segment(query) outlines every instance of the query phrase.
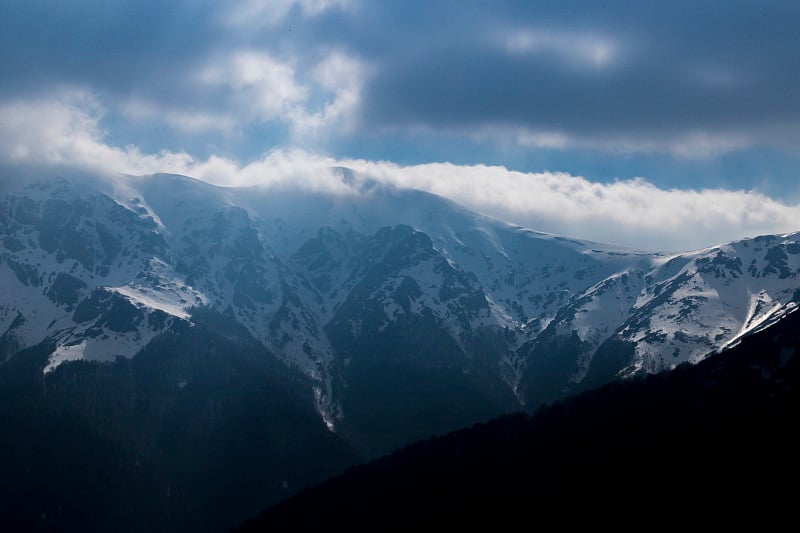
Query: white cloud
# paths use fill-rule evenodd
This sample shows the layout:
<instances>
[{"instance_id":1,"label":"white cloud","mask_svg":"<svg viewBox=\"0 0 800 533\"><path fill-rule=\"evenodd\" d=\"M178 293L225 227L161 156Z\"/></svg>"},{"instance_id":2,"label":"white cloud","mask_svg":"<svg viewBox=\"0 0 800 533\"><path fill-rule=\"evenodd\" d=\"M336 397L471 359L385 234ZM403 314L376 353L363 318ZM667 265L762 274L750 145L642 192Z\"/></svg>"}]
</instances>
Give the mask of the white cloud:
<instances>
[{"instance_id":1,"label":"white cloud","mask_svg":"<svg viewBox=\"0 0 800 533\"><path fill-rule=\"evenodd\" d=\"M9 164L38 167L44 169L61 166L90 171L109 172L155 172L166 166L179 167L191 161L191 157L181 153L163 152L159 154L144 154L136 147L114 147L103 142L104 133L99 123L105 110L89 92L76 89L65 89L50 97L33 100L22 100L0 104L0 159Z\"/></svg>"},{"instance_id":2,"label":"white cloud","mask_svg":"<svg viewBox=\"0 0 800 533\"><path fill-rule=\"evenodd\" d=\"M227 135L239 134L248 126L255 123L274 123L286 125L295 143L317 140L334 132L338 135L354 133L361 101L361 90L371 70L364 62L341 51L330 49L302 68L260 50L244 49L217 54L192 74L193 88L208 101L214 100L210 109L194 103L194 107L179 104L170 106L138 96L129 98L121 103L119 110L126 119L139 122L156 122L165 124L178 131L192 133L217 132Z\"/></svg>"},{"instance_id":3,"label":"white cloud","mask_svg":"<svg viewBox=\"0 0 800 533\"><path fill-rule=\"evenodd\" d=\"M399 187L420 189L444 196L478 211L541 230L577 237L647 248L688 249L757 234L785 232L800 229L800 205L790 205L754 191L661 189L641 178L600 184L564 173L523 173L496 166L437 163L407 166L382 161L340 160L299 150L274 150L260 159L245 164L215 156L200 161L183 152L142 153L137 147L115 147L105 143L100 123L102 108L90 95L79 91L66 91L51 99L12 102L0 105L0 161L40 169L45 176L50 165L104 173L117 172L136 174L159 172L181 173L221 185L256 185L307 188L355 195L356 190L341 181L332 167L350 167L360 177Z\"/></svg>"},{"instance_id":4,"label":"white cloud","mask_svg":"<svg viewBox=\"0 0 800 533\"><path fill-rule=\"evenodd\" d=\"M334 51L329 53L312 68L310 78L315 84L329 95L321 109L310 112L301 108L293 115L294 133L296 137L315 136L322 134L335 125L337 134L353 132L355 125L355 120L361 101L361 90L369 69L361 62L341 52Z\"/></svg>"},{"instance_id":5,"label":"white cloud","mask_svg":"<svg viewBox=\"0 0 800 533\"><path fill-rule=\"evenodd\" d=\"M356 117L361 101L361 91L369 71L368 67L358 59L336 50L328 51L304 70L299 71L292 63L280 60L262 51L250 50L239 50L217 57L195 75L198 83L212 89L223 88L229 113L226 117L240 128L254 122L278 122L288 126L295 141L313 139L335 130L337 134L350 133L354 130ZM234 128L223 120L215 120L216 115L196 115L179 114L174 120L180 126L182 119L188 126L223 125L230 129ZM165 112L161 119L169 119L171 115Z\"/></svg>"},{"instance_id":6,"label":"white cloud","mask_svg":"<svg viewBox=\"0 0 800 533\"><path fill-rule=\"evenodd\" d=\"M331 9L345 9L354 3L350 0L243 0L234 4L225 18L226 23L235 26L253 27L264 26L272 27L280 23L289 15L293 8L297 7L302 16L309 17L317 16Z\"/></svg>"},{"instance_id":7,"label":"white cloud","mask_svg":"<svg viewBox=\"0 0 800 533\"><path fill-rule=\"evenodd\" d=\"M383 182L429 191L452 199L476 210L538 229L588 239L648 248L677 249L695 248L756 234L784 232L800 229L800 206L785 204L753 191L661 189L641 178L610 183L593 183L584 178L563 173L527 173L512 171L503 167L479 165L467 166L439 163L402 167L385 162L343 161L338 164L356 169Z\"/></svg>"},{"instance_id":8,"label":"white cloud","mask_svg":"<svg viewBox=\"0 0 800 533\"><path fill-rule=\"evenodd\" d=\"M253 111L263 122L284 117L295 107L308 98L309 88L299 83L296 78L295 69L289 63L280 61L265 53L252 50L242 50L218 59L199 73L197 81L213 87L221 86L232 90L239 104L252 116Z\"/></svg>"}]
</instances>

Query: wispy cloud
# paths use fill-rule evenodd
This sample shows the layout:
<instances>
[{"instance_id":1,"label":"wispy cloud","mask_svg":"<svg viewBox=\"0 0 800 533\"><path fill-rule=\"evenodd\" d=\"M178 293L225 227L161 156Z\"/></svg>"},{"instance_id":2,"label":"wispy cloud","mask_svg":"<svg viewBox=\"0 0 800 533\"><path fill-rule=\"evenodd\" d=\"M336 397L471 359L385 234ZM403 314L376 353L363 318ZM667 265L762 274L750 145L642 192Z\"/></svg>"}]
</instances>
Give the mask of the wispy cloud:
<instances>
[{"instance_id":1,"label":"wispy cloud","mask_svg":"<svg viewBox=\"0 0 800 533\"><path fill-rule=\"evenodd\" d=\"M327 50L300 67L290 60L284 60L259 50L243 49L218 54L190 75L191 84L214 96L214 104L205 107L188 104L176 99L166 103L147 99L137 95L123 100L116 109L124 118L135 123L161 123L181 132L197 134L217 132L227 136L240 136L249 127L255 124L277 124L291 132L286 141L300 144L319 140L334 132L339 136L353 133L358 123L362 88L370 73L369 67L359 59L337 50Z\"/></svg>"},{"instance_id":2,"label":"wispy cloud","mask_svg":"<svg viewBox=\"0 0 800 533\"><path fill-rule=\"evenodd\" d=\"M353 0L240 0L227 7L227 13L224 19L226 23L237 27L246 26L264 26L271 27L283 21L293 9L297 9L305 17L317 16L331 9L345 9L352 4Z\"/></svg>"},{"instance_id":3,"label":"wispy cloud","mask_svg":"<svg viewBox=\"0 0 800 533\"><path fill-rule=\"evenodd\" d=\"M293 107L302 103L309 97L310 89L298 82L295 69L289 62L277 60L266 53L250 50L242 50L220 56L199 72L196 78L198 82L215 88L222 87L233 92L233 99L239 106L248 108L248 116L258 118L263 121L284 118Z\"/></svg>"},{"instance_id":4,"label":"wispy cloud","mask_svg":"<svg viewBox=\"0 0 800 533\"><path fill-rule=\"evenodd\" d=\"M498 39L508 52L523 55L550 54L560 61L580 67L588 67L600 69L610 67L617 60L620 53L621 46L616 40L589 32L563 31L556 31L548 29L529 29L508 31L504 28Z\"/></svg>"},{"instance_id":5,"label":"wispy cloud","mask_svg":"<svg viewBox=\"0 0 800 533\"><path fill-rule=\"evenodd\" d=\"M699 160L710 159L737 150L748 148L756 142L753 136L745 132L728 131L720 132L696 131L682 131L659 136L640 137L618 133L614 133L603 136L585 136L578 134L573 135L557 131L532 131L522 128L515 135L508 136L521 146L559 150L576 149L588 149L611 153L629 154L638 153L667 153L684 160ZM495 132L495 138L502 138L502 133ZM511 133L515 130L511 129L505 133Z\"/></svg>"},{"instance_id":6,"label":"wispy cloud","mask_svg":"<svg viewBox=\"0 0 800 533\"><path fill-rule=\"evenodd\" d=\"M211 131L217 131L228 134L232 133L237 128L237 121L233 115L222 112L208 112L197 110L183 110L179 108L165 108L156 103L137 98L132 98L123 102L119 108L120 113L127 119L133 121L162 122L177 130L192 133L203 133Z\"/></svg>"}]
</instances>

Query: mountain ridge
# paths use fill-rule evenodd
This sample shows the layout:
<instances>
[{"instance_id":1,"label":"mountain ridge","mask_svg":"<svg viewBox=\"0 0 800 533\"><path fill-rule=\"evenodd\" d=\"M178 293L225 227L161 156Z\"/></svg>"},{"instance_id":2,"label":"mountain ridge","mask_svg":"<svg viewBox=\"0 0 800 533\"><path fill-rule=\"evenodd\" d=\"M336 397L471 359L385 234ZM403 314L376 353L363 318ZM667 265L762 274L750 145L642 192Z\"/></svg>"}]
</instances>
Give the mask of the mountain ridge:
<instances>
[{"instance_id":1,"label":"mountain ridge","mask_svg":"<svg viewBox=\"0 0 800 533\"><path fill-rule=\"evenodd\" d=\"M161 174L85 183L57 180L4 192L0 214L4 237L0 254L0 286L5 307L0 313L0 343L6 359L21 348L54 339L56 347L43 371L48 374L67 361L79 359L109 361L119 356L131 357L160 333L190 319L193 309L206 306L229 313L261 343L312 380L319 413L332 430L346 417L347 391L368 351L383 351L392 343L390 326L400 320L411 320L413 330L441 339L438 350L448 355L436 365L467 375L476 372L491 384L494 408L534 407L589 385L700 360L737 342L742 334L785 313L796 305L800 262L798 233L756 237L685 253L646 252L541 233L482 216L432 194L388 188L342 170L343 192L307 192L289 189L222 188L182 176Z\"/></svg>"}]
</instances>

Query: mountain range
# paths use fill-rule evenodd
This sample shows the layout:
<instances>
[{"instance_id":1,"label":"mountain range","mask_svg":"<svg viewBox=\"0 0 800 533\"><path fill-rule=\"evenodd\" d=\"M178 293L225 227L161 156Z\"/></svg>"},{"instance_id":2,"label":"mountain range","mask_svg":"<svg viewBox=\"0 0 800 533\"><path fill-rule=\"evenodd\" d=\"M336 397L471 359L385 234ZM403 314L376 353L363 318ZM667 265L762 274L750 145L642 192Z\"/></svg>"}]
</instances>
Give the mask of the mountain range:
<instances>
[{"instance_id":1,"label":"mountain range","mask_svg":"<svg viewBox=\"0 0 800 533\"><path fill-rule=\"evenodd\" d=\"M760 236L682 254L635 250L541 233L475 213L440 197L419 191L390 188L345 169L336 169L341 180L335 189L314 191L272 187L224 188L176 175L123 176L0 183L0 375L6 458L24 455L27 442L46 442L50 431L64 432L75 449L52 451L40 467L56 469L93 449L133 484L115 493L93 483L86 492L118 501L149 492L152 512L164 517L165 530L192 523L191 529L223 530L265 506L363 459L376 457L417 440L461 428L505 413L528 410L615 380L635 378L703 360L780 321L800 301L800 234ZM81 498L66 504L56 489L19 517L69 516L80 524ZM38 491L34 478L9 467L20 485ZM116 518L95 516L98 530ZM136 530L136 511L129 508L130 528ZM42 424L29 426L32 412ZM230 505L219 512L218 497Z\"/></svg>"}]
</instances>

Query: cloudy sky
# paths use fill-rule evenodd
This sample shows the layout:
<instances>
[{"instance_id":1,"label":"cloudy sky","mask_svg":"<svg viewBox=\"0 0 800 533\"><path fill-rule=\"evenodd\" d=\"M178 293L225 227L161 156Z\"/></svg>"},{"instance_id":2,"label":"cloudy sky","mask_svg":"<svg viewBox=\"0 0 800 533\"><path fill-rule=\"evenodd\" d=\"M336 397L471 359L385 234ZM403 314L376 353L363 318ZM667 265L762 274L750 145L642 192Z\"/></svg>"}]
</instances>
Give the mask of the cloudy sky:
<instances>
[{"instance_id":1,"label":"cloudy sky","mask_svg":"<svg viewBox=\"0 0 800 533\"><path fill-rule=\"evenodd\" d=\"M761 233L800 231L800 5L797 1L641 2L585 1L520 2L321 0L107 0L99 3L80 0L11 0L0 2L0 179L12 180L26 172L179 172L224 185L259 183L337 189L331 167L345 165L379 180L442 194L478 210L547 231L647 248L689 248Z\"/></svg>"}]
</instances>

